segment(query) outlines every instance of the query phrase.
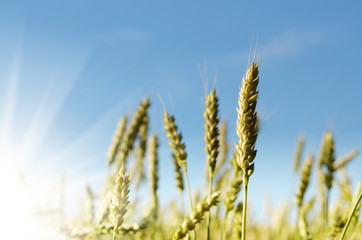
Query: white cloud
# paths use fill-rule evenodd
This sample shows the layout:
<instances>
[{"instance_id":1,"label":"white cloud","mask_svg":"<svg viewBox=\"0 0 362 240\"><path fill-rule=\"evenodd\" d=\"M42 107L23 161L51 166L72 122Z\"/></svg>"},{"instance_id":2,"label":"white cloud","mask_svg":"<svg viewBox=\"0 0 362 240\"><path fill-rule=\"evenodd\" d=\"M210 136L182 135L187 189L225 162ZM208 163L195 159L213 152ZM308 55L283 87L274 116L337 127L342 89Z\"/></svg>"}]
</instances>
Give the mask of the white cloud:
<instances>
[{"instance_id":1,"label":"white cloud","mask_svg":"<svg viewBox=\"0 0 362 240\"><path fill-rule=\"evenodd\" d=\"M266 60L283 58L287 58L292 56L296 56L302 53L310 47L321 44L325 40L325 36L322 32L311 30L307 30L296 29L292 30L287 30L282 32L268 40L264 42L261 35L261 41L259 40L258 47L257 51L260 59ZM249 50L245 51L235 52L226 55L224 59L226 63L238 63L244 62L248 59L249 55Z\"/></svg>"},{"instance_id":2,"label":"white cloud","mask_svg":"<svg viewBox=\"0 0 362 240\"><path fill-rule=\"evenodd\" d=\"M261 45L260 50L260 54L263 59L277 58L293 56L300 54L308 48L308 47L322 43L324 39L324 35L321 32L308 30L289 30L283 32L264 44Z\"/></svg>"},{"instance_id":3,"label":"white cloud","mask_svg":"<svg viewBox=\"0 0 362 240\"><path fill-rule=\"evenodd\" d=\"M149 41L150 39L149 35L144 32L141 31L136 29L119 29L104 36L103 40L108 43L114 43L123 41L140 43L144 43Z\"/></svg>"}]
</instances>

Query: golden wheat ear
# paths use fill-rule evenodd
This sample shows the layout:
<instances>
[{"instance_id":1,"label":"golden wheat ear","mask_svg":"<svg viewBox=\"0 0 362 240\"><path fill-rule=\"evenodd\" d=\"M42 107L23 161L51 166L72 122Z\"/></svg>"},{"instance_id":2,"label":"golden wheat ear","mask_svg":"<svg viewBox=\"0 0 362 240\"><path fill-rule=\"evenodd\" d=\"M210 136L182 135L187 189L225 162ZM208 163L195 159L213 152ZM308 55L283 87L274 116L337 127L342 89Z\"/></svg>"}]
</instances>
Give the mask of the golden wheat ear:
<instances>
[{"instance_id":1,"label":"golden wheat ear","mask_svg":"<svg viewBox=\"0 0 362 240\"><path fill-rule=\"evenodd\" d=\"M186 160L187 156L186 150L186 146L182 141L182 137L183 139L181 132L178 131L178 128L175 122L175 120L174 116L170 116L168 112L166 110L164 113L164 128L166 131L166 135L169 140L168 145L173 149L173 153L176 160L176 162L183 171L189 200L190 209L193 209L192 198L188 179L187 168L187 164Z\"/></svg>"},{"instance_id":2,"label":"golden wheat ear","mask_svg":"<svg viewBox=\"0 0 362 240\"><path fill-rule=\"evenodd\" d=\"M136 169L138 173L138 177L135 184L135 189L139 188L141 182L145 179L144 166L144 161L147 148L147 143L149 124L149 120L148 113L146 112L143 118L142 123L139 130L139 142L136 149Z\"/></svg>"},{"instance_id":3,"label":"golden wheat ear","mask_svg":"<svg viewBox=\"0 0 362 240\"><path fill-rule=\"evenodd\" d=\"M122 164L120 168L119 172L115 179L115 183L113 191L113 197L109 209L110 207L110 212L109 217L111 221L113 224L114 229L113 234L113 239L116 239L117 229L122 226L124 219L124 215L126 214L127 210L127 206L129 203L129 186L130 182L129 177L126 173L125 171L124 164Z\"/></svg>"},{"instance_id":4,"label":"golden wheat ear","mask_svg":"<svg viewBox=\"0 0 362 240\"><path fill-rule=\"evenodd\" d=\"M164 115L164 128L166 131L166 135L169 140L168 145L173 149L174 155L177 161L178 165L182 168L186 168L186 160L187 156L186 149L185 151L186 146L182 141L183 136L182 136L181 132L178 132L178 128L175 122L175 120L174 116L170 116L165 110Z\"/></svg>"},{"instance_id":5,"label":"golden wheat ear","mask_svg":"<svg viewBox=\"0 0 362 240\"><path fill-rule=\"evenodd\" d=\"M219 107L218 99L215 88L206 97L204 114L205 122L204 126L205 130L204 137L205 143L206 161L208 165L208 175L209 191L209 195L211 195L213 191L213 179L215 172L216 165L219 152L219 126L218 128L219 121L219 117L218 115L219 111L218 107ZM207 224L207 240L210 240L211 213L208 213Z\"/></svg>"},{"instance_id":6,"label":"golden wheat ear","mask_svg":"<svg viewBox=\"0 0 362 240\"><path fill-rule=\"evenodd\" d=\"M326 206L323 206L324 210L325 220L326 225L328 226L328 218L329 196L330 190L332 187L332 185L334 177L335 167L334 168L335 162L335 152L334 141L332 133L329 129L324 135L321 146L321 150L320 157L318 165L320 172L320 176L326 189L325 193L324 191L325 199L323 203Z\"/></svg>"},{"instance_id":7,"label":"golden wheat ear","mask_svg":"<svg viewBox=\"0 0 362 240\"><path fill-rule=\"evenodd\" d=\"M150 139L149 148L149 158L148 156L149 162L149 177L150 181L149 182L151 191L152 201L152 205L151 209L152 215L156 220L158 213L158 205L159 207L157 193L159 176L158 169L158 155L157 150L159 146L158 142L158 138L157 134L154 134L152 138Z\"/></svg>"},{"instance_id":8,"label":"golden wheat ear","mask_svg":"<svg viewBox=\"0 0 362 240\"><path fill-rule=\"evenodd\" d=\"M259 93L257 89L259 82L259 76L258 63L253 62L243 78L239 94L237 113L236 132L239 139L238 143L235 144L237 152L237 162L242 171L243 177L244 192L243 219L242 240L246 240L246 221L247 199L247 188L249 179L254 171L254 161L257 151L255 148L255 144L258 136L258 119L256 109L258 95Z\"/></svg>"},{"instance_id":9,"label":"golden wheat ear","mask_svg":"<svg viewBox=\"0 0 362 240\"><path fill-rule=\"evenodd\" d=\"M127 122L127 115L124 115L119 121L117 125L117 127L113 136L111 145L109 147L108 154L107 152L108 161L107 166L111 165L115 160L116 155L119 150L120 145L126 128Z\"/></svg>"},{"instance_id":10,"label":"golden wheat ear","mask_svg":"<svg viewBox=\"0 0 362 240\"><path fill-rule=\"evenodd\" d=\"M178 226L178 227L172 238L173 240L177 239L181 239L185 237L189 234L189 232L195 229L196 225L200 223L203 219L204 215L209 211L211 207L217 205L219 201L219 197L221 193L222 192L216 192L201 200L197 205L192 211L191 214L187 215L184 220L182 224Z\"/></svg>"},{"instance_id":11,"label":"golden wheat ear","mask_svg":"<svg viewBox=\"0 0 362 240\"><path fill-rule=\"evenodd\" d=\"M119 154L117 154L116 163L116 170L118 171L123 163L126 163L126 161L128 157L130 152L134 147L134 143L139 132L141 125L143 124L144 118L150 105L149 98L150 97L146 97L143 102L140 103L138 108L136 112L134 113L133 117L126 130L122 139L120 150Z\"/></svg>"},{"instance_id":12,"label":"golden wheat ear","mask_svg":"<svg viewBox=\"0 0 362 240\"><path fill-rule=\"evenodd\" d=\"M299 170L301 157L302 157L303 147L304 149L305 140L304 136L300 136L298 139L295 151L294 157L293 172L295 173Z\"/></svg>"},{"instance_id":13,"label":"golden wheat ear","mask_svg":"<svg viewBox=\"0 0 362 240\"><path fill-rule=\"evenodd\" d=\"M245 178L244 181L244 185L248 185L248 180L254 169L254 161L256 154L255 143L257 139L258 133L258 120L256 110L257 99L259 94L257 88L259 82L259 78L258 63L252 63L242 81L242 86L239 93L239 97L238 102L239 108L237 108L237 124L236 131L240 141L236 145L235 143L238 154L237 158L237 162L240 167L244 173Z\"/></svg>"},{"instance_id":14,"label":"golden wheat ear","mask_svg":"<svg viewBox=\"0 0 362 240\"><path fill-rule=\"evenodd\" d=\"M177 160L174 154L172 154L172 159L174 166L175 175L176 185L178 189L180 192L181 193L183 192L184 188L183 178L180 166L178 165Z\"/></svg>"},{"instance_id":15,"label":"golden wheat ear","mask_svg":"<svg viewBox=\"0 0 362 240\"><path fill-rule=\"evenodd\" d=\"M304 195L309 184L310 180L310 176L313 163L314 159L312 155L310 155L305 161L302 166L301 173L301 177L295 196L295 202L300 209L302 207Z\"/></svg>"},{"instance_id":16,"label":"golden wheat ear","mask_svg":"<svg viewBox=\"0 0 362 240\"><path fill-rule=\"evenodd\" d=\"M206 141L205 149L207 156L207 162L209 166L210 171L208 172L211 178L214 174L216 163L219 152L219 130L218 126L219 122L219 118L218 114L219 112L218 105L219 107L218 98L215 89L213 89L210 94L206 96L205 106L206 106L204 113L205 122L204 126L205 130L204 137L205 143Z\"/></svg>"},{"instance_id":17,"label":"golden wheat ear","mask_svg":"<svg viewBox=\"0 0 362 240\"><path fill-rule=\"evenodd\" d=\"M218 159L216 164L215 173L216 173L225 165L226 161L230 146L227 140L227 122L226 120L222 120L220 124L220 133L219 140L220 150L219 159Z\"/></svg>"}]
</instances>

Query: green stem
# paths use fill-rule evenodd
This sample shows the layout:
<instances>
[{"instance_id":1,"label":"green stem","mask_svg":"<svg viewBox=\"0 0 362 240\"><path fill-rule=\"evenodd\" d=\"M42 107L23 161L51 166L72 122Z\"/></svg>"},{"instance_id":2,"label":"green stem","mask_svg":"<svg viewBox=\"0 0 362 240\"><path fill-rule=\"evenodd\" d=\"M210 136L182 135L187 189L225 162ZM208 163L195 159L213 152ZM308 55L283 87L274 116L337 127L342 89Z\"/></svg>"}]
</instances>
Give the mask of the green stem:
<instances>
[{"instance_id":1,"label":"green stem","mask_svg":"<svg viewBox=\"0 0 362 240\"><path fill-rule=\"evenodd\" d=\"M226 226L227 218L229 212L230 211L226 210L223 222L220 236L220 240L223 240L224 238L225 232L224 234Z\"/></svg>"},{"instance_id":2,"label":"green stem","mask_svg":"<svg viewBox=\"0 0 362 240\"><path fill-rule=\"evenodd\" d=\"M242 240L245 240L246 238L246 219L247 203L247 181L248 181L245 176L244 174L244 199L243 210L243 214L242 231Z\"/></svg>"},{"instance_id":3,"label":"green stem","mask_svg":"<svg viewBox=\"0 0 362 240\"><path fill-rule=\"evenodd\" d=\"M188 177L186 167L183 168L183 173L185 178L186 186L188 194L189 203L190 207L190 212L192 212L193 206L192 201L191 194L190 190Z\"/></svg>"},{"instance_id":4,"label":"green stem","mask_svg":"<svg viewBox=\"0 0 362 240\"><path fill-rule=\"evenodd\" d=\"M191 194L190 190L188 177L186 167L186 165L183 169L183 173L185 178L186 186L188 194L189 203L190 207L190 214L193 211L193 207ZM197 238L196 234L196 230L195 229L193 230L194 234L194 239L196 240Z\"/></svg>"},{"instance_id":5,"label":"green stem","mask_svg":"<svg viewBox=\"0 0 362 240\"><path fill-rule=\"evenodd\" d=\"M113 240L116 240L116 228L114 228L113 231Z\"/></svg>"},{"instance_id":6,"label":"green stem","mask_svg":"<svg viewBox=\"0 0 362 240\"><path fill-rule=\"evenodd\" d=\"M210 232L211 216L211 212L209 211L208 210L207 226L207 240L210 240ZM210 168L209 175L209 196L213 195L212 194L212 187L213 177L211 171L211 170Z\"/></svg>"},{"instance_id":7,"label":"green stem","mask_svg":"<svg viewBox=\"0 0 362 240\"><path fill-rule=\"evenodd\" d=\"M302 207L298 206L297 221L296 225L296 229L297 233L295 234L299 237L296 239L300 239L299 224L300 218L299 220L301 213L301 208Z\"/></svg>"},{"instance_id":8,"label":"green stem","mask_svg":"<svg viewBox=\"0 0 362 240\"><path fill-rule=\"evenodd\" d=\"M361 202L362 195L362 191L361 191L358 197L357 202L356 202L352 211L350 214L346 224L344 227L343 231L341 235L340 240L343 240L349 225L354 214L354 213L358 207L360 200Z\"/></svg>"},{"instance_id":9,"label":"green stem","mask_svg":"<svg viewBox=\"0 0 362 240\"><path fill-rule=\"evenodd\" d=\"M328 213L329 197L329 190L327 187L326 195L325 210L325 222L328 230Z\"/></svg>"}]
</instances>

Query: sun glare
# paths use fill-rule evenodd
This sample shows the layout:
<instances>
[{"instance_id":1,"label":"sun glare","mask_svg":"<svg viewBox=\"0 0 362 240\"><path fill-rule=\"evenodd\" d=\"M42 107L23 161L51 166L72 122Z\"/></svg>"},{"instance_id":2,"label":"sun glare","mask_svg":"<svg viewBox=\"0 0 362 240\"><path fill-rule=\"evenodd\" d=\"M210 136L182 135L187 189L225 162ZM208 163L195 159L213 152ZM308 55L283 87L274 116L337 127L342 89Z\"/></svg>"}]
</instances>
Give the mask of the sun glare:
<instances>
[{"instance_id":1,"label":"sun glare","mask_svg":"<svg viewBox=\"0 0 362 240\"><path fill-rule=\"evenodd\" d=\"M37 184L33 186L23 179L24 177L20 168L15 164L17 160L14 156L12 149L8 148L7 150L0 153L1 164L0 169L1 202L0 206L1 218L0 216L2 229L1 234L1 239L11 239L18 240L28 239L32 240L53 239L63 239L59 231L59 225L55 224L54 218L54 214L44 214L43 212L46 207L44 201L49 193L49 189L48 189L42 185ZM43 199L43 201L39 201L39 199Z\"/></svg>"},{"instance_id":2,"label":"sun glare","mask_svg":"<svg viewBox=\"0 0 362 240\"><path fill-rule=\"evenodd\" d=\"M1 82L2 93L0 100L0 188L1 192L0 203L0 213L1 239L28 240L49 240L53 239L60 240L67 238L61 230L64 210L60 199L62 198L59 184L53 180L60 174L43 170L49 168L55 168L49 160L46 166L44 159L46 158L44 142L44 138L66 96L67 92L72 87L72 81L57 88L58 95L49 99L45 98L40 100L37 111L26 117L26 121L19 124L19 117L16 113L25 108L19 105L19 99L28 97L36 94L42 97L43 93L25 92L28 96L19 93L19 87L24 79L20 79L21 65L21 48L18 47L7 78ZM44 162L44 169L38 169L39 162ZM26 81L33 76L26 76ZM40 73L38 77L44 77Z\"/></svg>"}]
</instances>

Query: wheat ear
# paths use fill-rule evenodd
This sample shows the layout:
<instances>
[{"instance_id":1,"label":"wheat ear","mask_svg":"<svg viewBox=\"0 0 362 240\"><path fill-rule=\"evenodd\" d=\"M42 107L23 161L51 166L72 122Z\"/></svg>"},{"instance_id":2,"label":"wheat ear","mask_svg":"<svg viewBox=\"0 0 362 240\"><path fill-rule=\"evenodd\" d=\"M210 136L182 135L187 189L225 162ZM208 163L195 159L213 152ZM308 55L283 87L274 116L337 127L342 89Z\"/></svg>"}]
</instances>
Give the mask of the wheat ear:
<instances>
[{"instance_id":1,"label":"wheat ear","mask_svg":"<svg viewBox=\"0 0 362 240\"><path fill-rule=\"evenodd\" d=\"M129 203L129 195L128 197L129 191L129 185L130 181L128 176L125 171L124 164L122 164L120 168L119 172L115 179L114 192L112 200L110 206L110 212L109 217L114 227L113 236L113 240L115 240L117 232L117 229L123 224L124 218L125 213L126 215L127 210L127 206Z\"/></svg>"},{"instance_id":2,"label":"wheat ear","mask_svg":"<svg viewBox=\"0 0 362 240\"><path fill-rule=\"evenodd\" d=\"M107 155L108 159L108 163L106 164L111 165L115 160L115 158L120 146L125 130L127 122L127 115L124 115L119 121L117 125L117 127L113 136L111 146L110 144L109 149Z\"/></svg>"},{"instance_id":3,"label":"wheat ear","mask_svg":"<svg viewBox=\"0 0 362 240\"><path fill-rule=\"evenodd\" d=\"M219 139L220 145L220 151L219 158L216 165L215 172L218 172L221 167L225 164L228 153L230 147L227 141L227 121L225 120L223 120L220 125L220 135Z\"/></svg>"},{"instance_id":4,"label":"wheat ear","mask_svg":"<svg viewBox=\"0 0 362 240\"><path fill-rule=\"evenodd\" d=\"M176 185L178 189L180 192L181 193L182 193L184 188L182 172L181 171L181 167L178 165L177 160L174 154L172 154L172 160L174 164L175 171L175 175Z\"/></svg>"},{"instance_id":5,"label":"wheat ear","mask_svg":"<svg viewBox=\"0 0 362 240\"><path fill-rule=\"evenodd\" d=\"M215 89L213 89L210 94L206 96L205 106L206 106L205 110L203 115L205 119L205 125L204 123L205 130L204 139L206 143L205 149L207 156L207 162L209 166L209 175L211 178L214 174L217 159L219 152L219 131L218 127L219 121L218 111L219 113L218 105L219 107L218 98Z\"/></svg>"},{"instance_id":6,"label":"wheat ear","mask_svg":"<svg viewBox=\"0 0 362 240\"><path fill-rule=\"evenodd\" d=\"M304 239L308 238L307 224L304 215L301 211L302 208L304 195L307 188L309 184L310 180L311 169L313 164L313 160L314 160L312 155L310 155L305 161L302 166L301 173L301 177L295 196L295 202L298 207L298 217L297 222L298 220L297 228L300 236Z\"/></svg>"},{"instance_id":7,"label":"wheat ear","mask_svg":"<svg viewBox=\"0 0 362 240\"><path fill-rule=\"evenodd\" d=\"M183 136L181 132L178 132L178 128L175 122L175 120L174 116L170 116L167 111L164 114L164 129L165 127L167 137L170 141L168 142L169 146L173 149L174 154L178 164L181 168L186 168L186 162L187 154L185 150L186 146L182 141Z\"/></svg>"},{"instance_id":8,"label":"wheat ear","mask_svg":"<svg viewBox=\"0 0 362 240\"><path fill-rule=\"evenodd\" d=\"M203 115L205 119L204 129L205 127L204 139L206 144L205 147L205 151L207 155L207 161L209 168L208 174L209 176L209 196L213 191L213 178L214 174L219 151L219 131L218 127L219 121L218 111L219 113L218 105L219 107L218 98L215 89L213 89L210 94L206 96L205 106L206 106ZM210 238L210 232L211 216L208 212L207 223L207 240L211 239Z\"/></svg>"},{"instance_id":9,"label":"wheat ear","mask_svg":"<svg viewBox=\"0 0 362 240\"><path fill-rule=\"evenodd\" d=\"M209 211L211 207L217 205L219 201L219 197L221 193L222 192L216 192L201 200L188 216L186 216L182 224L178 226L178 227L172 238L173 240L177 239L181 239L185 237L189 234L190 231L194 230L197 224L201 222L205 214Z\"/></svg>"},{"instance_id":10,"label":"wheat ear","mask_svg":"<svg viewBox=\"0 0 362 240\"><path fill-rule=\"evenodd\" d=\"M86 202L88 213L88 220L87 222L91 225L93 224L94 216L94 193L93 193L89 184L88 183L86 187L87 195L87 202Z\"/></svg>"},{"instance_id":11,"label":"wheat ear","mask_svg":"<svg viewBox=\"0 0 362 240\"><path fill-rule=\"evenodd\" d=\"M242 236L242 232L243 218L242 214L243 204L242 202L239 202L236 207L236 211L234 221L234 231L235 239L240 239Z\"/></svg>"},{"instance_id":12,"label":"wheat ear","mask_svg":"<svg viewBox=\"0 0 362 240\"><path fill-rule=\"evenodd\" d=\"M237 152L237 162L242 170L243 174L244 195L243 214L243 221L242 240L246 240L246 221L247 199L247 189L249 177L250 177L254 170L254 161L257 151L255 148L255 143L257 139L258 131L258 122L256 108L258 93L257 87L259 82L259 78L258 63L253 62L247 71L242 81L242 85L239 94L237 113L238 117L236 131L239 138L239 142L235 144Z\"/></svg>"},{"instance_id":13,"label":"wheat ear","mask_svg":"<svg viewBox=\"0 0 362 240\"><path fill-rule=\"evenodd\" d=\"M238 165L234 167L234 175L231 180L231 182L228 189L226 193L226 198L224 199L225 213L222 227L220 235L220 240L224 239L225 231L227 220L228 215L230 211L234 209L234 202L235 202L237 198L237 194L240 192L243 179L242 173ZM242 208L238 210L242 211ZM242 215L241 212L240 215Z\"/></svg>"},{"instance_id":14,"label":"wheat ear","mask_svg":"<svg viewBox=\"0 0 362 240\"><path fill-rule=\"evenodd\" d=\"M234 175L231 180L229 187L226 193L226 197L224 201L225 208L226 214L230 212L230 211L234 209L234 203L237 198L237 194L240 192L243 181L242 175L240 170L237 170L235 169Z\"/></svg>"},{"instance_id":15,"label":"wheat ear","mask_svg":"<svg viewBox=\"0 0 362 240\"><path fill-rule=\"evenodd\" d=\"M136 112L135 112L131 121L128 126L126 131L122 139L121 147L120 148L120 152L117 156L116 162L117 166L117 171L122 163L122 162L126 162L128 156L130 151L133 150L135 141L141 125L142 125L144 118L150 105L149 101L149 97L146 97L143 102L140 103L138 108Z\"/></svg>"},{"instance_id":16,"label":"wheat ear","mask_svg":"<svg viewBox=\"0 0 362 240\"><path fill-rule=\"evenodd\" d=\"M322 172L323 180L325 187L326 185L325 208L325 220L327 227L328 225L328 214L329 196L330 188L331 190L335 170L336 170L334 166L335 162L334 147L334 142L333 138L332 133L331 131L327 131L324 136L322 143L321 152L319 163L319 166ZM325 171L323 171L323 166L325 166Z\"/></svg>"},{"instance_id":17,"label":"wheat ear","mask_svg":"<svg viewBox=\"0 0 362 240\"><path fill-rule=\"evenodd\" d=\"M303 150L305 141L305 138L302 136L298 138L297 145L295 151L294 159L293 170L295 174L298 171Z\"/></svg>"},{"instance_id":18,"label":"wheat ear","mask_svg":"<svg viewBox=\"0 0 362 240\"><path fill-rule=\"evenodd\" d=\"M334 167L336 170L342 168L353 159L358 155L359 151L358 149L355 149L353 150L340 158L341 159L337 159Z\"/></svg>"},{"instance_id":19,"label":"wheat ear","mask_svg":"<svg viewBox=\"0 0 362 240\"><path fill-rule=\"evenodd\" d=\"M157 218L158 208L158 199L157 195L158 183L159 178L158 175L158 157L157 150L159 146L158 143L158 139L157 134L154 134L152 138L150 139L149 148L149 177L150 181L149 182L151 191L152 201L152 214L154 218Z\"/></svg>"},{"instance_id":20,"label":"wheat ear","mask_svg":"<svg viewBox=\"0 0 362 240\"><path fill-rule=\"evenodd\" d=\"M185 151L186 146L182 141L182 136L181 132L178 132L178 128L176 124L175 125L175 120L174 116L170 116L165 110L164 115L164 128L166 132L167 137L169 140L168 144L173 150L174 155L176 159L177 164L183 169L183 173L185 178L186 186L188 194L190 209L194 208L193 207L192 203L192 199L189 185L187 173L187 167L186 160L187 156L186 149Z\"/></svg>"},{"instance_id":21,"label":"wheat ear","mask_svg":"<svg viewBox=\"0 0 362 240\"><path fill-rule=\"evenodd\" d=\"M144 173L144 160L147 147L147 145L149 118L147 112L146 113L143 118L142 123L139 130L139 144L138 144L136 153L137 155L136 164L139 175L137 181L134 188L138 189L140 184L144 179L145 178Z\"/></svg>"},{"instance_id":22,"label":"wheat ear","mask_svg":"<svg viewBox=\"0 0 362 240\"><path fill-rule=\"evenodd\" d=\"M299 209L302 205L303 204L303 200L305 192L309 184L310 180L311 169L313 164L313 157L311 154L305 161L302 166L301 173L301 177L295 196L295 202Z\"/></svg>"}]
</instances>

